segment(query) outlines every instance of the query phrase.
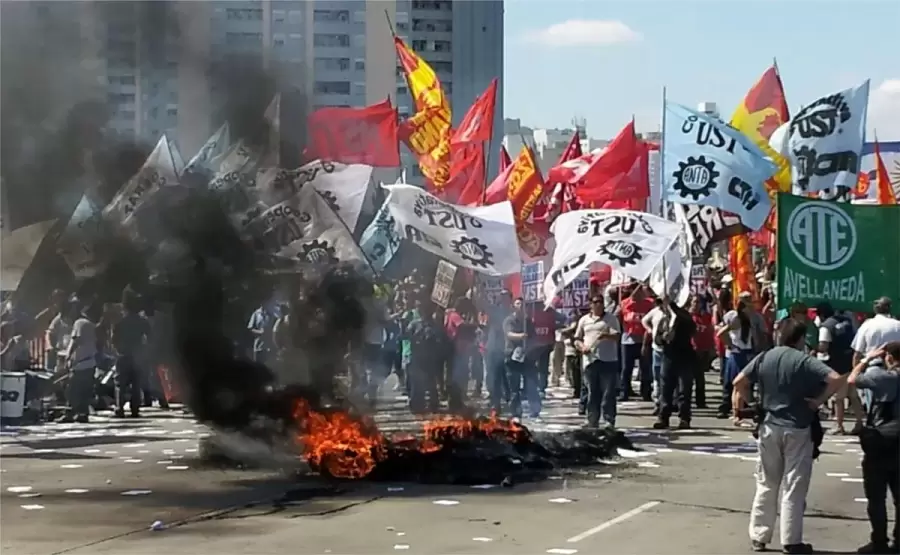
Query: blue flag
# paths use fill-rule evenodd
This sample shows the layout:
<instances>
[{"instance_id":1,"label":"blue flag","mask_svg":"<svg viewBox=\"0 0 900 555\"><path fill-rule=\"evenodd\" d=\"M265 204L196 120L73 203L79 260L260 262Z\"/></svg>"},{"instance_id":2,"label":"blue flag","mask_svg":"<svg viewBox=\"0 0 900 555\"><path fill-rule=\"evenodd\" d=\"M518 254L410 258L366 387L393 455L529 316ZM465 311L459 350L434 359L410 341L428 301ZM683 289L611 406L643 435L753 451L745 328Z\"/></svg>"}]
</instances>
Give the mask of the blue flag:
<instances>
[{"instance_id":1,"label":"blue flag","mask_svg":"<svg viewBox=\"0 0 900 555\"><path fill-rule=\"evenodd\" d=\"M708 205L737 215L745 226L757 230L762 227L771 209L771 203L763 183L776 172L776 166L753 141L732 127L712 117L671 102L666 102L663 142L663 195L671 203Z\"/></svg>"},{"instance_id":2,"label":"blue flag","mask_svg":"<svg viewBox=\"0 0 900 555\"><path fill-rule=\"evenodd\" d=\"M360 239L360 247L375 271L381 273L391 260L400 246L401 238L396 229L396 223L388 208L386 201L373 220L364 231Z\"/></svg>"}]
</instances>

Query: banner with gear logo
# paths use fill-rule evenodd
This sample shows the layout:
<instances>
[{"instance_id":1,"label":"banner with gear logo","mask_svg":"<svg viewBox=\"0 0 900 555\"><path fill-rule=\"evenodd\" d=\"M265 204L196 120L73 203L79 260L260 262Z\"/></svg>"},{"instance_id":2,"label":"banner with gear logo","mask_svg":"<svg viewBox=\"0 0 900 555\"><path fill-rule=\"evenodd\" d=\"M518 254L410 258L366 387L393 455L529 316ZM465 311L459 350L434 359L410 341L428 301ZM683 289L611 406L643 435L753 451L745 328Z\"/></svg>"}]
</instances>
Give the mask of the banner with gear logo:
<instances>
[{"instance_id":1,"label":"banner with gear logo","mask_svg":"<svg viewBox=\"0 0 900 555\"><path fill-rule=\"evenodd\" d=\"M834 308L853 311L870 312L874 301L880 297L900 298L900 244L895 239L900 236L900 206L873 206L817 200L786 194L779 194L777 201L778 217L778 254L777 261L778 301L779 307L787 307L796 299L812 306L821 302L830 302Z\"/></svg>"},{"instance_id":2,"label":"banner with gear logo","mask_svg":"<svg viewBox=\"0 0 900 555\"><path fill-rule=\"evenodd\" d=\"M551 229L557 244L553 259L553 266L543 283L545 299L552 299L583 272L590 269L591 264L598 262L609 265L613 270L640 281L647 279L656 266L662 263L663 259L676 242L682 230L682 225L647 213L622 210L578 210L560 215L555 221Z\"/></svg>"},{"instance_id":3,"label":"banner with gear logo","mask_svg":"<svg viewBox=\"0 0 900 555\"><path fill-rule=\"evenodd\" d=\"M738 215L744 225L754 230L761 228L769 215L771 203L765 188L765 181L773 175L777 168L759 147L743 134L723 122L680 105L669 102L665 104L665 121L662 152L664 162L663 193L667 200L674 203L707 205Z\"/></svg>"},{"instance_id":4,"label":"banner with gear logo","mask_svg":"<svg viewBox=\"0 0 900 555\"><path fill-rule=\"evenodd\" d=\"M468 268L492 276L501 276L519 273L521 264L518 252L515 225L511 204L507 201L482 207L467 207L447 203L415 186L403 184L384 186L390 193L386 205L394 219L402 237L460 267Z\"/></svg>"}]
</instances>

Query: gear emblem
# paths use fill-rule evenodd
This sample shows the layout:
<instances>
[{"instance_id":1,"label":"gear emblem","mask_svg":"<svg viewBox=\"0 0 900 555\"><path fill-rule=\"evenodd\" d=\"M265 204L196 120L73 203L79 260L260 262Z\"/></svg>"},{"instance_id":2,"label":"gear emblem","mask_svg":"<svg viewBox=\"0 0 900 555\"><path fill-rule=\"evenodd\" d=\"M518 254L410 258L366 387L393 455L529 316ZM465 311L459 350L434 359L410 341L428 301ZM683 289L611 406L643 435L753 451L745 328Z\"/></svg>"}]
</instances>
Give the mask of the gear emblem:
<instances>
[{"instance_id":1,"label":"gear emblem","mask_svg":"<svg viewBox=\"0 0 900 555\"><path fill-rule=\"evenodd\" d=\"M717 184L715 180L721 174L715 170L715 160L708 160L702 155L696 158L689 156L686 162L678 162L679 168L672 175L676 180L673 186L683 199L690 195L696 201L710 194Z\"/></svg>"},{"instance_id":2,"label":"gear emblem","mask_svg":"<svg viewBox=\"0 0 900 555\"><path fill-rule=\"evenodd\" d=\"M339 262L334 248L324 241L314 240L301 246L301 252L297 254L297 258L309 263L318 264L335 264Z\"/></svg>"},{"instance_id":3,"label":"gear emblem","mask_svg":"<svg viewBox=\"0 0 900 555\"><path fill-rule=\"evenodd\" d=\"M326 202L333 212L340 213L340 207L337 200L336 196L332 192L328 191L318 191L320 195Z\"/></svg>"},{"instance_id":4,"label":"gear emblem","mask_svg":"<svg viewBox=\"0 0 900 555\"><path fill-rule=\"evenodd\" d=\"M598 253L604 255L612 262L618 263L621 267L626 267L630 265L636 265L638 261L642 259L642 248L638 245L629 241L617 240L610 240L598 247Z\"/></svg>"},{"instance_id":5,"label":"gear emblem","mask_svg":"<svg viewBox=\"0 0 900 555\"><path fill-rule=\"evenodd\" d=\"M476 238L466 237L465 236L459 239L451 241L450 245L454 252L458 254L465 260L469 262L474 266L485 268L493 264L493 254L489 252L488 248Z\"/></svg>"}]
</instances>

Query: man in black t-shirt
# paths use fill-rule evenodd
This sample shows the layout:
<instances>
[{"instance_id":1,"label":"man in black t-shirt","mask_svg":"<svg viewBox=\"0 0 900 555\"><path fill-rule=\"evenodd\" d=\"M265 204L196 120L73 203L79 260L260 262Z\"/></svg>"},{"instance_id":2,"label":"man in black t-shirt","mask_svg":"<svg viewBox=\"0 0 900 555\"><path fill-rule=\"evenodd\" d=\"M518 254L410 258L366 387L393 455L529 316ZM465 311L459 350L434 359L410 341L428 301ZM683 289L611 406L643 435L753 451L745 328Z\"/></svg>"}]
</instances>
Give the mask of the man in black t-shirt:
<instances>
[{"instance_id":1,"label":"man in black t-shirt","mask_svg":"<svg viewBox=\"0 0 900 555\"><path fill-rule=\"evenodd\" d=\"M853 354L852 343L854 335L852 322L845 317L836 313L830 303L824 302L818 305L816 309L817 315L820 321L817 346L818 358L840 375L848 375L852 368ZM854 414L856 422L851 434L856 435L861 428L864 415L864 410L855 386L844 384L836 394L834 400L836 426L833 432L837 435L842 435L846 433L844 426L845 412L845 399L849 399L850 407Z\"/></svg>"},{"instance_id":2,"label":"man in black t-shirt","mask_svg":"<svg viewBox=\"0 0 900 555\"><path fill-rule=\"evenodd\" d=\"M673 302L670 306L671 315L665 316L671 319L674 314L674 321L664 340L661 373L662 388L659 419L653 424L654 429L668 429L669 420L675 409L675 394L677 389L679 429L689 429L692 415L691 404L694 376L694 367L697 363L696 352L693 347L692 340L696 327L690 314Z\"/></svg>"}]
</instances>

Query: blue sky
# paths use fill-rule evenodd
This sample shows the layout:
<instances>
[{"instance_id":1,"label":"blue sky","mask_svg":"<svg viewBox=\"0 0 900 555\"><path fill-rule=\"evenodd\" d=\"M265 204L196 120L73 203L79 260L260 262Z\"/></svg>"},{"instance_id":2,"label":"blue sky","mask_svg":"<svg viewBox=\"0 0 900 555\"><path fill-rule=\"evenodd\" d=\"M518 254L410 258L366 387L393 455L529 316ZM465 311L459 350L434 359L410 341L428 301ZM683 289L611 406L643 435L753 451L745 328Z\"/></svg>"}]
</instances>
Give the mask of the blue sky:
<instances>
[{"instance_id":1,"label":"blue sky","mask_svg":"<svg viewBox=\"0 0 900 555\"><path fill-rule=\"evenodd\" d=\"M609 139L634 115L639 130L657 130L660 120L662 87L666 85L670 99L694 108L700 101L715 101L726 119L776 56L791 111L816 98L871 79L869 129L877 127L879 140L900 140L900 2L893 0L627 0L505 0L505 35L504 114L532 127L570 127L574 115L586 117L590 136Z\"/></svg>"}]
</instances>

